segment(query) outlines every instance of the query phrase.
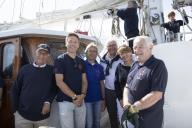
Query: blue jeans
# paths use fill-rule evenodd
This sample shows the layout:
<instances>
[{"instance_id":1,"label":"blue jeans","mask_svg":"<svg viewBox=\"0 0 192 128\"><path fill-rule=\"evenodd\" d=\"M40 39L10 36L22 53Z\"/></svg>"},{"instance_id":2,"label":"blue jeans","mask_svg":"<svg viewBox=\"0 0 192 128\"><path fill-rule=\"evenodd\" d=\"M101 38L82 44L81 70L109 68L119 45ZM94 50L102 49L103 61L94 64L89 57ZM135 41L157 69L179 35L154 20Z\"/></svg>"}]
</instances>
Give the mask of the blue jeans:
<instances>
[{"instance_id":1,"label":"blue jeans","mask_svg":"<svg viewBox=\"0 0 192 128\"><path fill-rule=\"evenodd\" d=\"M86 103L86 128L100 128L100 124L101 110L101 104L102 102L100 101L96 101L98 102L94 102Z\"/></svg>"}]
</instances>

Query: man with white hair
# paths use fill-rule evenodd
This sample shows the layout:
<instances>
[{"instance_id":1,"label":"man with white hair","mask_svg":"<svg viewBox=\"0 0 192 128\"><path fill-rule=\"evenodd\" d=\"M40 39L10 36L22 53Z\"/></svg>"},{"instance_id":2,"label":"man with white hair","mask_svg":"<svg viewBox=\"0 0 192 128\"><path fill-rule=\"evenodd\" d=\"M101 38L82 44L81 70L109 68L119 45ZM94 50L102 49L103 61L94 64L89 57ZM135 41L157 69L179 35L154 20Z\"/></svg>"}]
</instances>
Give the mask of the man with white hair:
<instances>
[{"instance_id":1,"label":"man with white hair","mask_svg":"<svg viewBox=\"0 0 192 128\"><path fill-rule=\"evenodd\" d=\"M121 61L120 57L117 54L117 42L114 40L112 39L107 42L107 53L102 57L101 64L102 65L104 69L105 79L105 98L106 106L108 111L111 127L112 128L118 128L119 126L117 112L117 106L116 99L117 99L116 95L114 82L115 80L115 72L118 65Z\"/></svg>"},{"instance_id":2,"label":"man with white hair","mask_svg":"<svg viewBox=\"0 0 192 128\"><path fill-rule=\"evenodd\" d=\"M139 125L143 128L160 128L162 127L163 117L163 113L164 95L167 83L168 75L166 67L163 61L154 57L152 53L153 44L151 38L146 36L139 36L135 38L133 45L134 52L137 59L137 60L133 65L128 76L126 87L124 89L123 100L123 104L125 109L128 108L130 113L138 112L139 116Z\"/></svg>"}]
</instances>

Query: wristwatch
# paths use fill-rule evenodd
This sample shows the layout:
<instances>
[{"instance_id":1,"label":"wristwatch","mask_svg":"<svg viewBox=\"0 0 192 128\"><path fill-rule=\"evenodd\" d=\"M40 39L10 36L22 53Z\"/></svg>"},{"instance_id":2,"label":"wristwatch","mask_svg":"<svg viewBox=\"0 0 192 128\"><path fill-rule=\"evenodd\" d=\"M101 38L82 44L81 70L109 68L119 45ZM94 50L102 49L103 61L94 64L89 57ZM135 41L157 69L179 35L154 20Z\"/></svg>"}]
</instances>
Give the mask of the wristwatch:
<instances>
[{"instance_id":1,"label":"wristwatch","mask_svg":"<svg viewBox=\"0 0 192 128\"><path fill-rule=\"evenodd\" d=\"M76 100L77 99L77 95L75 94L72 98L72 100Z\"/></svg>"},{"instance_id":2,"label":"wristwatch","mask_svg":"<svg viewBox=\"0 0 192 128\"><path fill-rule=\"evenodd\" d=\"M80 93L85 96L86 96L86 93L82 93L84 92Z\"/></svg>"}]
</instances>

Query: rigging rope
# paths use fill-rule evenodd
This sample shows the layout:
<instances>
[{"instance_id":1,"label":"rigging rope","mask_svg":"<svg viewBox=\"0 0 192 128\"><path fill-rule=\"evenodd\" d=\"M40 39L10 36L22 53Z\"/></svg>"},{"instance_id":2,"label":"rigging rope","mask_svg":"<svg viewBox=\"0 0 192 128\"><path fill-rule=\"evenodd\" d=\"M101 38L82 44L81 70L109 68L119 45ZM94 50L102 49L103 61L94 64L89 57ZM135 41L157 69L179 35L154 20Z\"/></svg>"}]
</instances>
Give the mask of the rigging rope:
<instances>
[{"instance_id":1,"label":"rigging rope","mask_svg":"<svg viewBox=\"0 0 192 128\"><path fill-rule=\"evenodd\" d=\"M111 34L114 35L118 35L119 37L120 33L119 21L119 17L113 17L112 22Z\"/></svg>"},{"instance_id":2,"label":"rigging rope","mask_svg":"<svg viewBox=\"0 0 192 128\"><path fill-rule=\"evenodd\" d=\"M177 9L178 11L181 15L184 22L190 30L191 32L192 30L192 29L187 23L185 19L183 14L180 9Z\"/></svg>"},{"instance_id":3,"label":"rigging rope","mask_svg":"<svg viewBox=\"0 0 192 128\"><path fill-rule=\"evenodd\" d=\"M0 5L0 8L3 6L6 0L3 0Z\"/></svg>"},{"instance_id":4,"label":"rigging rope","mask_svg":"<svg viewBox=\"0 0 192 128\"><path fill-rule=\"evenodd\" d=\"M98 39L99 38L101 38L102 30L103 30L102 27L103 29L103 24L105 16L103 14L103 17L101 23L99 35Z\"/></svg>"},{"instance_id":5,"label":"rigging rope","mask_svg":"<svg viewBox=\"0 0 192 128\"><path fill-rule=\"evenodd\" d=\"M13 10L12 14L11 23L13 23L13 19L15 14L15 0L14 1L13 6Z\"/></svg>"},{"instance_id":6,"label":"rigging rope","mask_svg":"<svg viewBox=\"0 0 192 128\"><path fill-rule=\"evenodd\" d=\"M24 5L26 0L21 0L20 9L20 13L19 17L22 18L23 8L24 10Z\"/></svg>"},{"instance_id":7,"label":"rigging rope","mask_svg":"<svg viewBox=\"0 0 192 128\"><path fill-rule=\"evenodd\" d=\"M43 2L43 0L40 0L39 3L39 19L38 17L39 23L38 25L41 29L41 23L40 25L41 19L40 20L41 15L41 6Z\"/></svg>"},{"instance_id":8,"label":"rigging rope","mask_svg":"<svg viewBox=\"0 0 192 128\"><path fill-rule=\"evenodd\" d=\"M120 22L119 17L113 17L112 22L111 34L113 35L117 35L119 38L119 36L124 37L122 38L128 42L130 39L127 39L122 33L120 29ZM131 40L132 40L132 39L131 38Z\"/></svg>"}]
</instances>

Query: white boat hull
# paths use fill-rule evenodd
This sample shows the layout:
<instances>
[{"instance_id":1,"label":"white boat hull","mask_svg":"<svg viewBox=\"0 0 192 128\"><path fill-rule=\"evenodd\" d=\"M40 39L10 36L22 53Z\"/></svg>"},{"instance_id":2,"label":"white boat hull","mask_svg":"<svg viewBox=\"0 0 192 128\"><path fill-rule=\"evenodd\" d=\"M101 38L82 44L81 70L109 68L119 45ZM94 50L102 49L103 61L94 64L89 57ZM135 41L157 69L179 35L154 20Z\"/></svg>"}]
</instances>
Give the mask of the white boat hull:
<instances>
[{"instance_id":1,"label":"white boat hull","mask_svg":"<svg viewBox=\"0 0 192 128\"><path fill-rule=\"evenodd\" d=\"M192 121L191 123L192 115L192 63L192 41L190 42L177 42L160 44L155 46L153 51L155 56L163 60L165 63L167 67L168 71L168 82L165 95L165 103L164 107L165 115L164 124L164 128L191 128L192 126Z\"/></svg>"}]
</instances>

